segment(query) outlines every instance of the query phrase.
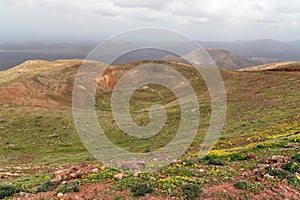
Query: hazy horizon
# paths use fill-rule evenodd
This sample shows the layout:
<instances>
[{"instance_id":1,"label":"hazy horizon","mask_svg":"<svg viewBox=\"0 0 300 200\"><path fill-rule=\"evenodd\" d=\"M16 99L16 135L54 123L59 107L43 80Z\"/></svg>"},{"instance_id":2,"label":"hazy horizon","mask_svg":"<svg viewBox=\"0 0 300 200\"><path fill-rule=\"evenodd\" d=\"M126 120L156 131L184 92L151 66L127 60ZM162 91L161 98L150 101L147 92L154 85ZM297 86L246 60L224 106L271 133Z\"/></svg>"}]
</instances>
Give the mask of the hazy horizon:
<instances>
[{"instance_id":1,"label":"hazy horizon","mask_svg":"<svg viewBox=\"0 0 300 200\"><path fill-rule=\"evenodd\" d=\"M14 41L0 41L0 44L28 44L32 43L51 44L92 44L99 43L107 39L101 39L97 41L95 40L50 40L34 40ZM193 38L198 42L209 43L215 43L226 42L230 43L239 42L250 42L261 41L265 41L269 40L270 41L274 41L284 43L288 43L293 42L300 41L300 36L299 39L285 40L279 40L271 38L264 38L250 39L232 40L202 40ZM121 41L125 43L126 42L142 42L140 41ZM173 41L176 42L178 41Z\"/></svg>"}]
</instances>

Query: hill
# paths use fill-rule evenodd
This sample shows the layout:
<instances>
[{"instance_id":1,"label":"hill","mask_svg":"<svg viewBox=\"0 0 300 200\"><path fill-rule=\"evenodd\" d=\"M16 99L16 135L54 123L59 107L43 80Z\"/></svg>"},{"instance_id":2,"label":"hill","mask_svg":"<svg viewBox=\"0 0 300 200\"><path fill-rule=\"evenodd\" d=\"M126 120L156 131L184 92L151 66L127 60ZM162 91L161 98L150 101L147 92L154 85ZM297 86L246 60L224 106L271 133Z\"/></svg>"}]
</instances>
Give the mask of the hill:
<instances>
[{"instance_id":1,"label":"hill","mask_svg":"<svg viewBox=\"0 0 300 200\"><path fill-rule=\"evenodd\" d=\"M0 102L0 169L1 185L8 185L26 192L16 198L26 199L57 198L58 189L65 183L80 185L80 193L64 190L64 198L92 198L112 199L121 197L132 198L136 187L140 188L143 182L157 191L145 197L154 199L179 198L193 190L202 191L199 198L216 199L222 198L251 199L262 199L273 196L279 199L296 199L300 192L297 168L290 169L288 164L298 163L299 155L294 155L299 151L300 131L300 71L264 71L252 72L220 70L227 91L227 115L224 129L212 152L203 159L199 160L198 153L210 121L211 109L209 92L203 80L194 68L186 64L160 61L140 61L110 67L98 81L96 101L95 107L99 122L104 129L108 138L116 145L132 152L142 153L156 150L169 143L178 130L180 111L176 96L169 90L159 85L149 84L147 90L140 88L131 96L130 109L133 120L142 126L150 122L147 109L156 104L165 106L167 117L166 125L157 135L149 139L140 139L128 136L118 128L112 116L110 103L113 87L122 74L140 64L152 62L159 62L175 69L188 79L199 99L200 113L199 127L196 138L186 154L168 166L149 172L126 172L109 168L94 160L83 145L74 126L71 107L73 84L82 60L59 60L54 62L38 61L28 61L19 66L0 73L0 89L1 93ZM38 185L54 183L50 192L36 192ZM90 64L97 65L97 61Z\"/></svg>"},{"instance_id":2,"label":"hill","mask_svg":"<svg viewBox=\"0 0 300 200\"><path fill-rule=\"evenodd\" d=\"M16 67L0 73L0 88L1 94L0 100L1 104L9 104L14 102L14 105L18 105L50 107L56 106L64 102L71 103L72 86L67 82L73 82L78 69L82 62L79 60L61 60L54 62L50 62L38 60L30 60Z\"/></svg>"},{"instance_id":3,"label":"hill","mask_svg":"<svg viewBox=\"0 0 300 200\"><path fill-rule=\"evenodd\" d=\"M258 65L264 64L266 62L271 62L271 61L260 59L247 59L240 57L233 53L229 51L222 49L207 48L206 50L213 60L214 60L217 67L229 70L234 70L248 67ZM174 55L169 55L163 56L162 60L170 61L174 62L185 63L187 64L187 60L186 62L182 57L179 58ZM190 51L189 55L193 54L197 54L198 49L193 51L191 53Z\"/></svg>"},{"instance_id":4,"label":"hill","mask_svg":"<svg viewBox=\"0 0 300 200\"><path fill-rule=\"evenodd\" d=\"M300 63L298 62L276 62L274 63L257 66L253 66L248 68L241 69L238 71L300 71Z\"/></svg>"},{"instance_id":5,"label":"hill","mask_svg":"<svg viewBox=\"0 0 300 200\"><path fill-rule=\"evenodd\" d=\"M231 52L226 50L220 49L207 49L207 51L215 62L218 67L231 70L244 68L256 65L263 64L263 61L259 59L248 59L242 58Z\"/></svg>"},{"instance_id":6,"label":"hill","mask_svg":"<svg viewBox=\"0 0 300 200\"><path fill-rule=\"evenodd\" d=\"M283 42L271 39L258 39L260 40L247 41L243 41L221 42L201 42L202 45L207 48L220 48L225 49L234 53L242 57L249 58L263 58L263 57L271 59L286 61L290 60L293 61L299 61L300 59L299 55L300 45L299 40L287 42Z\"/></svg>"}]
</instances>

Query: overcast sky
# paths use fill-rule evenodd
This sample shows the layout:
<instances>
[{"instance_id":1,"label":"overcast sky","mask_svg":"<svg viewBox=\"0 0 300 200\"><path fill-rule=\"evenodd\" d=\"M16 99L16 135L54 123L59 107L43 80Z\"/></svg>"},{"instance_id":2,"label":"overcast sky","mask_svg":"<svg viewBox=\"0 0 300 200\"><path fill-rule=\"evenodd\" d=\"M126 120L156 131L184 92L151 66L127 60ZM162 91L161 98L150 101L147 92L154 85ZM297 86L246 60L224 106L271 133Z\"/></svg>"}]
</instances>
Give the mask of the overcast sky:
<instances>
[{"instance_id":1,"label":"overcast sky","mask_svg":"<svg viewBox=\"0 0 300 200\"><path fill-rule=\"evenodd\" d=\"M146 1L140 0L21 0L0 0L0 21L1 25L0 38L0 42L47 41L98 41L104 39L109 36L129 29L147 26L148 27L162 27L174 29L184 33L198 40L207 41L249 40L270 38L285 41L300 39L300 1L296 0L150 0Z\"/></svg>"}]
</instances>

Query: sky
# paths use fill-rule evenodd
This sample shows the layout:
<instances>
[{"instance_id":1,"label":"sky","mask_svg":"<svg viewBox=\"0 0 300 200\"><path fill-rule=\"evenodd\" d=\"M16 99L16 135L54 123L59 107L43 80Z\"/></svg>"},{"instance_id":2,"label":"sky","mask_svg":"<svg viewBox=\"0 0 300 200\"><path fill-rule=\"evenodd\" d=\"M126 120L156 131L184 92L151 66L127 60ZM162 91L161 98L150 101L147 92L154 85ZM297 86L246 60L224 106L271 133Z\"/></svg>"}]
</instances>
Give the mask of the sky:
<instances>
[{"instance_id":1,"label":"sky","mask_svg":"<svg viewBox=\"0 0 300 200\"><path fill-rule=\"evenodd\" d=\"M244 40L267 39L274 39L282 41L290 41L300 39L300 1L296 0L177 0L149 0L147 1L137 0L23 0L0 0L0 21L1 25L0 38L0 42L52 41L54 42L71 41L99 41L120 32L136 28L147 27L159 27L171 29L181 32L197 40L206 41L227 41Z\"/></svg>"}]
</instances>

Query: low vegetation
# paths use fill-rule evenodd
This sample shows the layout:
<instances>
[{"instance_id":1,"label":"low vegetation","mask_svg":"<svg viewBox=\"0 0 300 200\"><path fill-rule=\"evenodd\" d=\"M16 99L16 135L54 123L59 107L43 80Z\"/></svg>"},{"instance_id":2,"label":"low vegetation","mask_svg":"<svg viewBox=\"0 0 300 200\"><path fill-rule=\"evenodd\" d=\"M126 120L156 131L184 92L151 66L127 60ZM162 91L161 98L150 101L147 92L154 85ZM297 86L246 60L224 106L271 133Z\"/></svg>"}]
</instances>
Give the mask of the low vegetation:
<instances>
[{"instance_id":1,"label":"low vegetation","mask_svg":"<svg viewBox=\"0 0 300 200\"><path fill-rule=\"evenodd\" d=\"M246 190L250 191L254 193L259 193L261 190L263 186L261 183L255 183L257 182L251 183L247 182L247 181L242 180L238 182L235 185L235 186L237 189Z\"/></svg>"},{"instance_id":2,"label":"low vegetation","mask_svg":"<svg viewBox=\"0 0 300 200\"><path fill-rule=\"evenodd\" d=\"M143 183L145 184L138 184L134 185L131 189L131 193L132 192L134 196L143 196L149 193L151 193L155 190L152 187L147 184Z\"/></svg>"},{"instance_id":3,"label":"low vegetation","mask_svg":"<svg viewBox=\"0 0 300 200\"><path fill-rule=\"evenodd\" d=\"M58 184L49 180L47 180L47 181L43 183L37 188L37 192L44 192L53 191L54 189L57 185Z\"/></svg>"},{"instance_id":4,"label":"low vegetation","mask_svg":"<svg viewBox=\"0 0 300 200\"><path fill-rule=\"evenodd\" d=\"M212 151L204 157L199 159L201 145L210 121L210 98L207 88L197 72L187 65L167 64L177 70L189 79L199 98L200 112L199 130L193 143L186 153L169 165L150 172L127 172L106 167L94 159L82 144L74 125L71 109L72 86L80 61L73 61L62 67L62 61L51 64L47 63L42 69L37 68L27 71L26 76L14 77L11 73L7 80L1 80L0 91L7 92L14 101L7 103L2 95L0 100L0 172L2 177L0 191L1 197L12 197L22 191L31 195L42 195L50 194L56 198L59 193L64 194L63 199L71 199L81 195L87 187L93 188L89 194L91 199L113 197L120 199L138 198L144 195L154 197L169 198L203 199L207 198L220 199L254 199L268 192L278 199L284 199L281 188L285 188L289 195L300 195L299 182L300 155L295 153L300 152L300 90L299 72L275 71L243 72L220 70L227 92L227 116L224 129ZM110 100L112 93L112 88L108 86L98 88L95 106L99 121L109 139L118 146L130 151L139 153L155 151L171 141L178 130L180 117L180 108L175 96L169 89L153 84L148 84L149 92L141 88L134 93L130 102L130 110L133 120L142 127L150 121L147 109L154 104L164 104L168 118L166 125L155 137L148 139L140 139L128 136L118 128L112 116ZM62 181L55 178L54 171L71 166L75 163L79 165L80 176L75 176ZM12 91L19 91L20 88L9 88L21 84L23 89L34 99L17 98ZM121 74L135 66L136 62L115 67ZM86 169L86 165L92 168L83 174L81 168ZM115 178L119 173L121 178Z\"/></svg>"},{"instance_id":5,"label":"low vegetation","mask_svg":"<svg viewBox=\"0 0 300 200\"><path fill-rule=\"evenodd\" d=\"M186 184L183 188L185 198L188 200L193 200L199 198L201 193L202 193L202 187L200 185L194 184Z\"/></svg>"},{"instance_id":6,"label":"low vegetation","mask_svg":"<svg viewBox=\"0 0 300 200\"><path fill-rule=\"evenodd\" d=\"M2 199L6 197L8 197L15 194L19 193L21 190L18 188L12 186L4 185L0 185L0 199Z\"/></svg>"},{"instance_id":7,"label":"low vegetation","mask_svg":"<svg viewBox=\"0 0 300 200\"><path fill-rule=\"evenodd\" d=\"M78 192L80 191L80 187L78 183L70 182L66 182L64 183L58 187L57 192L57 193L68 194L66 193Z\"/></svg>"}]
</instances>

